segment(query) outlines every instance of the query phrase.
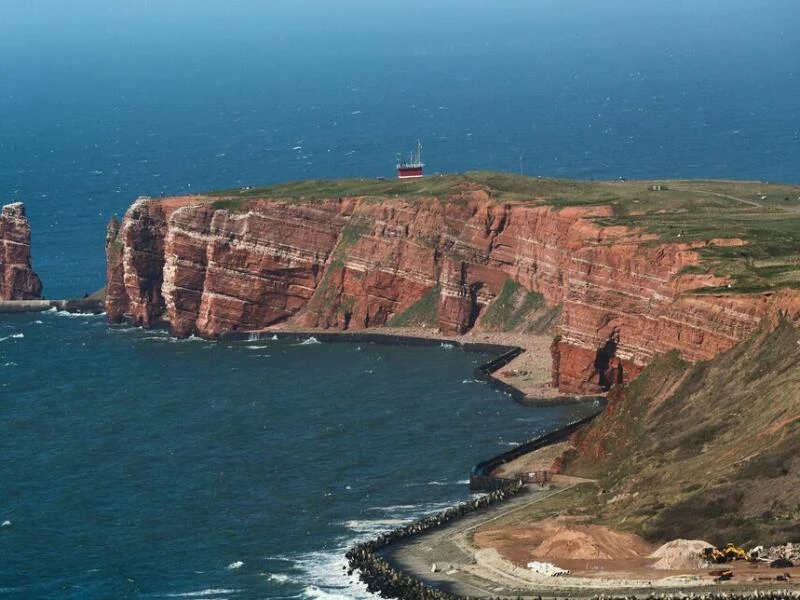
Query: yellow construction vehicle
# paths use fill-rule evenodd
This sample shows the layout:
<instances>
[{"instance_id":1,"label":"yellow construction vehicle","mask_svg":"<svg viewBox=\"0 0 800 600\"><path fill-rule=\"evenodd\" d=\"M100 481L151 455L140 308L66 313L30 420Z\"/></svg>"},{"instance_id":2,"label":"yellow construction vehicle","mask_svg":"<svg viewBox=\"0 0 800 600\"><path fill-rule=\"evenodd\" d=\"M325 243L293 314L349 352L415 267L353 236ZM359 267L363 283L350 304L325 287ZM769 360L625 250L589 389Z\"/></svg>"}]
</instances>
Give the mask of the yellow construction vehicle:
<instances>
[{"instance_id":1,"label":"yellow construction vehicle","mask_svg":"<svg viewBox=\"0 0 800 600\"><path fill-rule=\"evenodd\" d=\"M728 543L721 549L714 547L707 547L702 551L701 556L709 562L721 564L736 560L749 560L749 554L742 548L737 546L732 543Z\"/></svg>"}]
</instances>

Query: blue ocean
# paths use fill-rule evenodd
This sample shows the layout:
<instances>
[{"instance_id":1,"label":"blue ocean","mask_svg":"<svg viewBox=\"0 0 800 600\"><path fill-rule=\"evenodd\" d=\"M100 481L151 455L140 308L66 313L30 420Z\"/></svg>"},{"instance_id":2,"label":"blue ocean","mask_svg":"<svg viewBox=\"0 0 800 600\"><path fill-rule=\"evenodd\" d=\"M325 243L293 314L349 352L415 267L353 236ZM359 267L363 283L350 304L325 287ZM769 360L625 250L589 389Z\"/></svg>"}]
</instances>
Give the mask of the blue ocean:
<instances>
[{"instance_id":1,"label":"blue ocean","mask_svg":"<svg viewBox=\"0 0 800 600\"><path fill-rule=\"evenodd\" d=\"M441 0L390 2L299 0L118 0L4 0L0 12L0 202L25 201L33 230L33 262L50 298L82 296L103 286L105 224L140 195L158 196L304 179L392 176L397 153L406 154L420 139L428 173L491 169L572 178L725 178L797 182L800 163L800 5L794 0L661 1ZM445 346L415 348L259 338L237 341L176 340L161 332L107 326L102 318L50 313L0 316L0 598L364 598L367 592L342 570L344 549L356 540L469 497L465 483L472 463L575 418L585 407L525 408L473 379L472 368L488 357Z\"/></svg>"}]
</instances>

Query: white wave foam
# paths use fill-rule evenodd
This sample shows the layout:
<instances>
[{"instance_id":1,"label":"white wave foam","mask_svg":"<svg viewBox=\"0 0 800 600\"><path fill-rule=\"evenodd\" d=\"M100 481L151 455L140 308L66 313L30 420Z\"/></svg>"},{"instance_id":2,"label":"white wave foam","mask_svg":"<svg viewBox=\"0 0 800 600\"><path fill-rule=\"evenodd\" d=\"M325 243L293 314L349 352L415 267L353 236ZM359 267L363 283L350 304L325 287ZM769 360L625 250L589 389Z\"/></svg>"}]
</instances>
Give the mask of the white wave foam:
<instances>
[{"instance_id":1,"label":"white wave foam","mask_svg":"<svg viewBox=\"0 0 800 600\"><path fill-rule=\"evenodd\" d=\"M367 510L371 511L382 512L394 518L402 519L406 522L409 522L420 517L438 513L457 504L457 501L444 501L440 502L433 502L425 504L407 505L393 505L382 507L369 507ZM410 488L412 483L405 486ZM422 484L418 483L413 485L417 486Z\"/></svg>"},{"instance_id":2,"label":"white wave foam","mask_svg":"<svg viewBox=\"0 0 800 600\"><path fill-rule=\"evenodd\" d=\"M381 506L373 507L369 507L365 510L373 511L390 512L394 512L402 510L409 510L418 508L418 505L408 504L400 504L398 505Z\"/></svg>"},{"instance_id":3,"label":"white wave foam","mask_svg":"<svg viewBox=\"0 0 800 600\"><path fill-rule=\"evenodd\" d=\"M442 342L440 345L441 348L449 350L454 348L455 347L454 344Z\"/></svg>"},{"instance_id":4,"label":"white wave foam","mask_svg":"<svg viewBox=\"0 0 800 600\"><path fill-rule=\"evenodd\" d=\"M304 596L312 599L327 600L353 600L353 595L331 592L310 584L303 592Z\"/></svg>"},{"instance_id":5,"label":"white wave foam","mask_svg":"<svg viewBox=\"0 0 800 600\"><path fill-rule=\"evenodd\" d=\"M459 480L454 482L442 481L433 480L426 483L428 484L426 485L433 486L461 485L469 484L469 480Z\"/></svg>"},{"instance_id":6,"label":"white wave foam","mask_svg":"<svg viewBox=\"0 0 800 600\"><path fill-rule=\"evenodd\" d=\"M131 333L141 331L141 329L137 327L120 327L118 326L116 327L109 328L109 331L119 333ZM153 330L153 333L157 333L159 330Z\"/></svg>"},{"instance_id":7,"label":"white wave foam","mask_svg":"<svg viewBox=\"0 0 800 600\"><path fill-rule=\"evenodd\" d=\"M3 364L4 367L11 367L18 366L18 363L11 361L9 361Z\"/></svg>"},{"instance_id":8,"label":"white wave foam","mask_svg":"<svg viewBox=\"0 0 800 600\"><path fill-rule=\"evenodd\" d=\"M265 349L269 347L265 345L248 345L244 348L255 350Z\"/></svg>"},{"instance_id":9,"label":"white wave foam","mask_svg":"<svg viewBox=\"0 0 800 600\"><path fill-rule=\"evenodd\" d=\"M196 343L204 343L209 345L206 347L212 347L217 343L213 340L207 340L193 334L185 338L179 338L171 335L165 331L152 330L148 332L149 336L141 338L143 339L164 342L175 344Z\"/></svg>"},{"instance_id":10,"label":"white wave foam","mask_svg":"<svg viewBox=\"0 0 800 600\"><path fill-rule=\"evenodd\" d=\"M379 533L402 526L408 523L410 519L404 518L386 518L384 519L348 520L343 523L347 528L357 533L373 535Z\"/></svg>"},{"instance_id":11,"label":"white wave foam","mask_svg":"<svg viewBox=\"0 0 800 600\"><path fill-rule=\"evenodd\" d=\"M301 572L297 582L305 585L303 596L311 599L330 600L374 600L374 596L367 591L366 586L358 578L357 574L347 575L347 561L344 555L352 542L329 551L312 552L300 555L294 561L294 568Z\"/></svg>"},{"instance_id":12,"label":"white wave foam","mask_svg":"<svg viewBox=\"0 0 800 600\"><path fill-rule=\"evenodd\" d=\"M283 573L269 573L268 578L278 583L296 584L303 586L302 597L311 600L374 600L375 596L368 592L365 585L359 579L357 573L347 575L348 565L344 554L355 544L372 539L378 534L409 523L419 517L437 513L454 505L453 501L422 504L402 504L367 507L368 511L382 513L374 519L349 520L342 523L354 534L339 537L335 545L324 550L300 554L296 556L269 556L268 560L282 561L290 563L278 568Z\"/></svg>"},{"instance_id":13,"label":"white wave foam","mask_svg":"<svg viewBox=\"0 0 800 600\"><path fill-rule=\"evenodd\" d=\"M206 598L222 596L233 594L240 592L242 590L230 589L222 589L210 588L205 590L177 593L171 593L163 594L163 597L174 598Z\"/></svg>"},{"instance_id":14,"label":"white wave foam","mask_svg":"<svg viewBox=\"0 0 800 600\"><path fill-rule=\"evenodd\" d=\"M229 564L226 568L230 570L234 570L239 569L243 566L244 566L244 562L239 560L240 561L235 561Z\"/></svg>"},{"instance_id":15,"label":"white wave foam","mask_svg":"<svg viewBox=\"0 0 800 600\"><path fill-rule=\"evenodd\" d=\"M68 311L62 310L58 310L54 308L45 312L54 312L54 314L61 317L72 318L79 318L102 317L106 314L99 315L101 314L96 315L89 313L73 313Z\"/></svg>"},{"instance_id":16,"label":"white wave foam","mask_svg":"<svg viewBox=\"0 0 800 600\"><path fill-rule=\"evenodd\" d=\"M38 324L39 325L43 324L43 321L38 319L34 321L34 324Z\"/></svg>"},{"instance_id":17,"label":"white wave foam","mask_svg":"<svg viewBox=\"0 0 800 600\"><path fill-rule=\"evenodd\" d=\"M314 337L312 336L307 339L295 345L301 346L317 344L318 344L322 343Z\"/></svg>"}]
</instances>

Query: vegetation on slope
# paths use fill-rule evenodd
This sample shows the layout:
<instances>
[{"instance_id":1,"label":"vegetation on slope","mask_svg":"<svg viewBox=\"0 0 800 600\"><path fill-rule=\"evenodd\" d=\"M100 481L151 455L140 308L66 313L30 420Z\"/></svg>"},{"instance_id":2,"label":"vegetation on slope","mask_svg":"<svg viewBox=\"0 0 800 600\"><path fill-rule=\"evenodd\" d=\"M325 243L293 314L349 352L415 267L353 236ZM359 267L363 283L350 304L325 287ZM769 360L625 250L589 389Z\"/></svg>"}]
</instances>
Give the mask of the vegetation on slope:
<instances>
[{"instance_id":1,"label":"vegetation on slope","mask_svg":"<svg viewBox=\"0 0 800 600\"><path fill-rule=\"evenodd\" d=\"M708 363L686 364L673 352L654 361L635 382L613 398L606 413L589 429L581 443L582 454L571 458L568 471L599 479L598 495L590 507L597 521L638 532L655 541L678 537L701 538L721 545L730 541L767 544L800 539L800 331L782 321L774 331L764 325L754 336Z\"/></svg>"},{"instance_id":2,"label":"vegetation on slope","mask_svg":"<svg viewBox=\"0 0 800 600\"><path fill-rule=\"evenodd\" d=\"M440 295L440 289L438 285L432 288L415 303L403 312L394 316L389 320L388 325L392 327L436 327L438 314L438 306Z\"/></svg>"},{"instance_id":3,"label":"vegetation on slope","mask_svg":"<svg viewBox=\"0 0 800 600\"><path fill-rule=\"evenodd\" d=\"M540 294L528 290L512 279L507 279L500 293L489 305L480 317L481 326L489 330L502 331L512 331L518 328L522 323L534 320L531 315L539 309L545 306L544 297Z\"/></svg>"}]
</instances>

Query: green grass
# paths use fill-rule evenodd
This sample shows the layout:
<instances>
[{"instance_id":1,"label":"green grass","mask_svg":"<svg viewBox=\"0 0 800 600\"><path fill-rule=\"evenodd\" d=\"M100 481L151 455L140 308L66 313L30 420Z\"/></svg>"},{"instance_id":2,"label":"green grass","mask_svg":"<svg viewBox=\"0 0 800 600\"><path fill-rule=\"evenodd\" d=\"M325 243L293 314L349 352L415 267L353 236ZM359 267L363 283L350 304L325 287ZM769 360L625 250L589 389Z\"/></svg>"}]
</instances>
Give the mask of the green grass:
<instances>
[{"instance_id":1,"label":"green grass","mask_svg":"<svg viewBox=\"0 0 800 600\"><path fill-rule=\"evenodd\" d=\"M352 218L342 229L337 247L338 253L343 253L357 242L363 235L369 231L370 227L370 223L365 220L356 218Z\"/></svg>"},{"instance_id":2,"label":"green grass","mask_svg":"<svg viewBox=\"0 0 800 600\"><path fill-rule=\"evenodd\" d=\"M309 308L315 307L318 309L326 309L338 301L339 295L339 290L338 286L333 286L331 281L334 277L339 278L344 268L344 264L343 260L336 258L331 261L331 263L325 271L321 280L315 291L309 304Z\"/></svg>"},{"instance_id":3,"label":"green grass","mask_svg":"<svg viewBox=\"0 0 800 600\"><path fill-rule=\"evenodd\" d=\"M211 206L216 210L227 210L233 212L238 212L243 210L246 204L251 199L247 198L237 198L233 197L212 201Z\"/></svg>"},{"instance_id":4,"label":"green grass","mask_svg":"<svg viewBox=\"0 0 800 600\"><path fill-rule=\"evenodd\" d=\"M516 329L531 313L544 306L544 299L542 295L528 290L512 279L507 279L500 293L486 309L481 317L482 326L499 331L511 331Z\"/></svg>"},{"instance_id":5,"label":"green grass","mask_svg":"<svg viewBox=\"0 0 800 600\"><path fill-rule=\"evenodd\" d=\"M389 320L388 325L394 327L426 326L435 327L437 324L440 289L437 284L418 301L402 313L395 315Z\"/></svg>"}]
</instances>

